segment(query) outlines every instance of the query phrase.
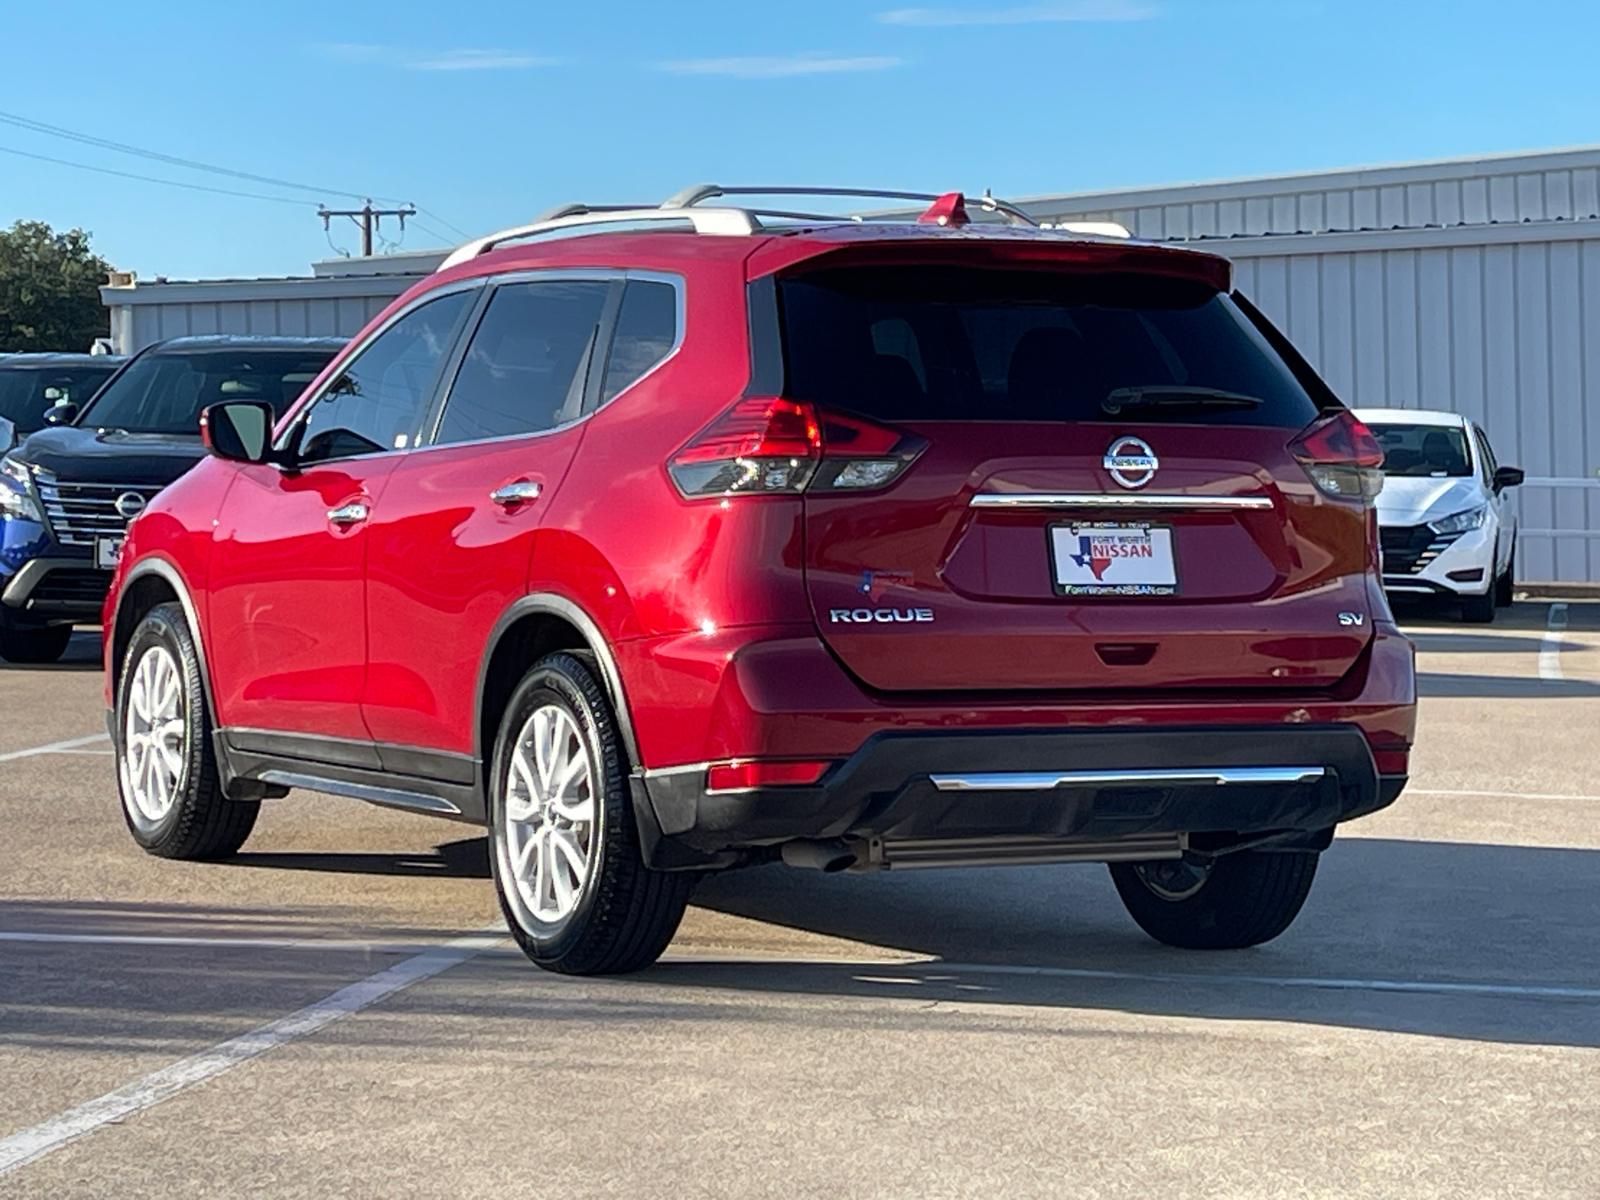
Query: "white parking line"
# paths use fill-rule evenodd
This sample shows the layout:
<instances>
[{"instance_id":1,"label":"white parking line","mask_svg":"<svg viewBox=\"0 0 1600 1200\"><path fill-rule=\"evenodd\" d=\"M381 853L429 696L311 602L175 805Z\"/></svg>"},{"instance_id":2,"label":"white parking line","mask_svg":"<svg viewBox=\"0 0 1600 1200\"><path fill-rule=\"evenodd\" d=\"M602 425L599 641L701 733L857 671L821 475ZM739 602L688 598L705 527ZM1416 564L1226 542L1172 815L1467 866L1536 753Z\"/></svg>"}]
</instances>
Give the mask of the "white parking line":
<instances>
[{"instance_id":1,"label":"white parking line","mask_svg":"<svg viewBox=\"0 0 1600 1200\"><path fill-rule=\"evenodd\" d=\"M228 1071L279 1046L313 1034L334 1021L367 1008L401 990L462 963L504 939L500 931L494 930L442 944L336 991L323 1000L169 1066L0 1141L0 1178L68 1143Z\"/></svg>"},{"instance_id":2,"label":"white parking line","mask_svg":"<svg viewBox=\"0 0 1600 1200\"><path fill-rule=\"evenodd\" d=\"M83 737L55 742L22 750L0 753L0 763L39 755L74 751L78 748L109 740L107 732Z\"/></svg>"},{"instance_id":3,"label":"white parking line","mask_svg":"<svg viewBox=\"0 0 1600 1200\"><path fill-rule=\"evenodd\" d=\"M1542 640L1538 658L1538 669L1541 680L1556 682L1563 681L1564 677L1559 657L1563 636L1568 627L1568 607L1566 603L1559 602L1551 604L1547 621L1547 630Z\"/></svg>"},{"instance_id":4,"label":"white parking line","mask_svg":"<svg viewBox=\"0 0 1600 1200\"><path fill-rule=\"evenodd\" d=\"M1600 802L1600 795L1535 793L1506 791L1458 789L1435 789L1407 787L1405 795L1465 796L1495 798L1560 801L1577 801Z\"/></svg>"},{"instance_id":5,"label":"white parking line","mask_svg":"<svg viewBox=\"0 0 1600 1200\"><path fill-rule=\"evenodd\" d=\"M315 939L196 937L172 935L67 934L43 931L0 931L0 944L11 943L62 945L139 946L271 950L311 950L353 953L412 955L438 948L442 943L396 943Z\"/></svg>"}]
</instances>

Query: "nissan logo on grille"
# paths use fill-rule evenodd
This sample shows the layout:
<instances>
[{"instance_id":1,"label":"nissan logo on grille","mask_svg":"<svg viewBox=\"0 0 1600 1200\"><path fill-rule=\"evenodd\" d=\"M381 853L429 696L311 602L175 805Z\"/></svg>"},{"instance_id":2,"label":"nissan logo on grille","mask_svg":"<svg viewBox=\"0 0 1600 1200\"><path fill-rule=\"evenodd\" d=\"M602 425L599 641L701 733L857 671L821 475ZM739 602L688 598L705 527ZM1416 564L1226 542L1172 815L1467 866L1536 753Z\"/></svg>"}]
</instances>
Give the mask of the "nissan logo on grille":
<instances>
[{"instance_id":1,"label":"nissan logo on grille","mask_svg":"<svg viewBox=\"0 0 1600 1200\"><path fill-rule=\"evenodd\" d=\"M145 497L136 492L128 491L117 496L114 502L114 506L118 514L126 520L131 521L145 509L147 502Z\"/></svg>"},{"instance_id":2,"label":"nissan logo on grille","mask_svg":"<svg viewBox=\"0 0 1600 1200\"><path fill-rule=\"evenodd\" d=\"M1143 487L1152 480L1159 466L1159 461L1151 447L1140 438L1125 435L1114 440L1103 458L1103 466L1119 485L1131 489Z\"/></svg>"}]
</instances>

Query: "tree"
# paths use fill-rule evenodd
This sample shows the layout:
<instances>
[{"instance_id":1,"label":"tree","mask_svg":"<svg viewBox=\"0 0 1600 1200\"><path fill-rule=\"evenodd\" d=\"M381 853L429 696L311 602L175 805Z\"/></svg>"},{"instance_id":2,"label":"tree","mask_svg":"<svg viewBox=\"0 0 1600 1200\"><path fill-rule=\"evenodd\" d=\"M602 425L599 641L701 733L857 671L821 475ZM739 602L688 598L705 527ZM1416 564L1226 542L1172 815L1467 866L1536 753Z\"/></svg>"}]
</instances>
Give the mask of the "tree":
<instances>
[{"instance_id":1,"label":"tree","mask_svg":"<svg viewBox=\"0 0 1600 1200\"><path fill-rule=\"evenodd\" d=\"M58 234L45 222L19 220L8 230L0 230L0 352L35 351L87 351L95 338L109 334L109 316L97 289L106 282L109 265L90 250L89 235L79 228Z\"/></svg>"}]
</instances>

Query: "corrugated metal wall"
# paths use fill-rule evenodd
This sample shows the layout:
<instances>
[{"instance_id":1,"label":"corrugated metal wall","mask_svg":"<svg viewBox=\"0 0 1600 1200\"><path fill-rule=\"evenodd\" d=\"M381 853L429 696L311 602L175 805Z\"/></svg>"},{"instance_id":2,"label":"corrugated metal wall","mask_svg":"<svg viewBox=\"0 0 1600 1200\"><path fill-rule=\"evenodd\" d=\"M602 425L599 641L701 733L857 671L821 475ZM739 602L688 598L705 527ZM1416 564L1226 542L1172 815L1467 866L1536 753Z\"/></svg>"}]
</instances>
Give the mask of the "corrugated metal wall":
<instances>
[{"instance_id":1,"label":"corrugated metal wall","mask_svg":"<svg viewBox=\"0 0 1600 1200\"><path fill-rule=\"evenodd\" d=\"M113 345L117 353L130 353L155 342L178 336L217 333L311 336L353 336L390 302L392 296L304 298L281 300L237 300L213 302L178 302L119 306L114 309Z\"/></svg>"},{"instance_id":2,"label":"corrugated metal wall","mask_svg":"<svg viewBox=\"0 0 1600 1200\"><path fill-rule=\"evenodd\" d=\"M1600 151L1587 151L1034 201L1028 207L1046 219L1117 220L1142 237L1186 242L1233 258L1238 286L1284 329L1340 396L1353 405L1460 411L1483 424L1504 463L1523 467L1531 479L1518 495L1521 529L1518 575L1523 581L1600 581Z\"/></svg>"}]
</instances>

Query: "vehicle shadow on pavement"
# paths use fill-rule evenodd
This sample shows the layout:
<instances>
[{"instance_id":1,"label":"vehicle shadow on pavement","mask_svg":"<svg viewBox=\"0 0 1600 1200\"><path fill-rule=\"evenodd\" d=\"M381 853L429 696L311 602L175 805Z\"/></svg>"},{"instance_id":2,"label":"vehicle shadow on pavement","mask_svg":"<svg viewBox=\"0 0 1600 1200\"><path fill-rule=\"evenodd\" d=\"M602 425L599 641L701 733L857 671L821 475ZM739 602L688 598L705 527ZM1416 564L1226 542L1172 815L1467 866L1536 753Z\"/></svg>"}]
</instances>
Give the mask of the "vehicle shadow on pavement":
<instances>
[{"instance_id":1,"label":"vehicle shadow on pavement","mask_svg":"<svg viewBox=\"0 0 1600 1200\"><path fill-rule=\"evenodd\" d=\"M420 853L394 854L374 853L260 852L242 851L229 860L229 864L250 868L362 875L415 876L480 879L491 879L486 838L476 837L438 845L432 854Z\"/></svg>"},{"instance_id":2,"label":"vehicle shadow on pavement","mask_svg":"<svg viewBox=\"0 0 1600 1200\"><path fill-rule=\"evenodd\" d=\"M707 878L693 902L711 910L942 960L936 963L878 965L666 963L651 970L650 978L695 985L1097 1008L1204 1018L1284 1020L1507 1042L1600 1046L1600 851L1348 838L1326 853L1305 911L1286 934L1265 946L1239 951L1200 953L1168 949L1148 939L1125 914L1103 866L822 876L777 866Z\"/></svg>"},{"instance_id":3,"label":"vehicle shadow on pavement","mask_svg":"<svg viewBox=\"0 0 1600 1200\"><path fill-rule=\"evenodd\" d=\"M1600 697L1600 683L1570 679L1549 680L1516 676L1510 676L1417 672L1418 695L1424 697L1542 698Z\"/></svg>"},{"instance_id":4,"label":"vehicle shadow on pavement","mask_svg":"<svg viewBox=\"0 0 1600 1200\"><path fill-rule=\"evenodd\" d=\"M103 670L102 642L99 630L75 631L62 658L53 663L41 664L25 664L13 663L0 659L0 672L25 672L70 673L97 672Z\"/></svg>"}]
</instances>

